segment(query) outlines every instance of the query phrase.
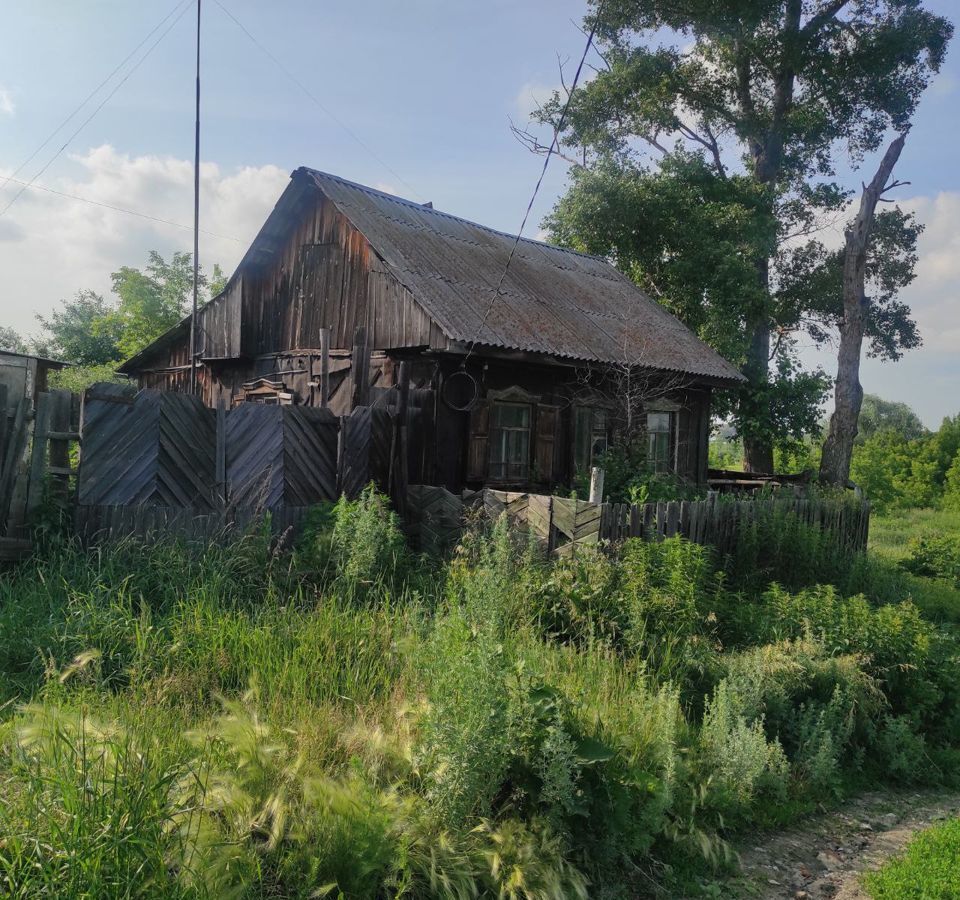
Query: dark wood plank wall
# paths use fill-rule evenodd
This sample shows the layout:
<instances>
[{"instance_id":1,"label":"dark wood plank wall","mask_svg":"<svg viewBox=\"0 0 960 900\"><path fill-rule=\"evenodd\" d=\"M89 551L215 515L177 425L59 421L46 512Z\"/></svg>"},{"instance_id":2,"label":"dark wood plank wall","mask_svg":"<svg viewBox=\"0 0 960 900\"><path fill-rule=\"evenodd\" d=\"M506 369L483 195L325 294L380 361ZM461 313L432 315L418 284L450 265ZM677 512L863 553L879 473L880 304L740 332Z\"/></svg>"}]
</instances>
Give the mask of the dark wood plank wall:
<instances>
[{"instance_id":1,"label":"dark wood plank wall","mask_svg":"<svg viewBox=\"0 0 960 900\"><path fill-rule=\"evenodd\" d=\"M376 349L425 346L446 347L446 339L410 294L384 266L360 232L341 213L318 193L304 199L301 215L294 219L281 251L260 271L244 278L242 350L248 357L283 350L319 347L320 328L330 328L332 347L345 348L352 346L356 328L365 326L371 346Z\"/></svg>"},{"instance_id":2,"label":"dark wood plank wall","mask_svg":"<svg viewBox=\"0 0 960 900\"><path fill-rule=\"evenodd\" d=\"M243 279L241 275L231 283L227 291L219 296L216 301L206 305L198 316L199 330L198 346L201 357L205 359L229 359L238 358L241 354L241 306L243 291Z\"/></svg>"},{"instance_id":3,"label":"dark wood plank wall","mask_svg":"<svg viewBox=\"0 0 960 900\"><path fill-rule=\"evenodd\" d=\"M584 388L582 372L571 368L554 368L480 359L468 368L480 384L481 395L517 387L540 398L539 405L550 412L549 417L536 415L532 423L534 444L552 441L552 451L534 448L539 470L543 471L552 455L552 469L549 479L519 487L542 489L570 483L574 474L574 407L581 401ZM464 487L471 425L471 413L458 411L445 402L444 382L459 368L459 360L448 358L415 363L414 376L422 385L431 382L440 385L429 417L424 419L424 430L431 429L432 451L424 456L423 483L443 485L456 492ZM706 480L710 406L710 389L698 387L681 387L669 393L669 400L677 405L677 473L701 484ZM597 393L603 395L603 384L596 384Z\"/></svg>"},{"instance_id":4,"label":"dark wood plank wall","mask_svg":"<svg viewBox=\"0 0 960 900\"><path fill-rule=\"evenodd\" d=\"M235 280L228 291L202 309L198 315L199 345L205 363L198 374L203 400L211 406L238 395L244 382L281 372L302 401L310 404L311 363L319 358L320 330L325 327L331 331L331 348L351 349L357 327L365 327L371 349L445 348L447 339L411 295L375 254L366 240L333 205L317 194L302 199L300 215L291 217L290 229L275 257L258 270L247 271ZM189 336L186 328L180 337L146 363L138 378L141 387L183 391L189 386ZM332 387L335 394L339 378L334 367L331 371ZM375 366L372 376L375 384L380 376Z\"/></svg>"}]
</instances>

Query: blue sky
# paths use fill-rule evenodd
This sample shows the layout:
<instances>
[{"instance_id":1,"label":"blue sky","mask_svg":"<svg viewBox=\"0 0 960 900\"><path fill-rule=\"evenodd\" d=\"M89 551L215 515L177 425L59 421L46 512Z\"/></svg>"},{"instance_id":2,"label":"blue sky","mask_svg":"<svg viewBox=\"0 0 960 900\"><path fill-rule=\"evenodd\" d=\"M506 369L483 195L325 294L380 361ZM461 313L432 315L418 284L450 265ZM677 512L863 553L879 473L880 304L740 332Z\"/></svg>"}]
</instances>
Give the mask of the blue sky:
<instances>
[{"instance_id":1,"label":"blue sky","mask_svg":"<svg viewBox=\"0 0 960 900\"><path fill-rule=\"evenodd\" d=\"M583 0L445 0L324 2L221 0L373 154L303 94L212 0L203 0L203 219L202 260L233 266L296 166L309 165L419 200L432 200L437 207L512 232L518 227L541 164L509 134L509 117L522 122L534 99L557 85L557 55L575 63L585 39L576 26L585 11ZM193 10L189 10L40 179L40 185L189 225L192 216ZM917 283L906 295L916 310L927 344L897 365L865 364L865 389L911 403L931 426L960 406L960 169L954 161L960 130L960 65L953 51L940 78L925 97L896 174L912 182L898 197L928 221ZM175 5L111 0L35 0L7 6L0 42L0 183ZM190 249L191 233L30 189L0 220L0 322L27 332L37 330L33 319L82 286L108 291L110 270L142 263L148 249ZM564 165L555 159L527 231L532 234L566 184ZM96 100L17 177L30 179L95 105ZM927 6L950 15L954 2L928 0ZM19 187L11 184L0 192L0 209Z\"/></svg>"}]
</instances>

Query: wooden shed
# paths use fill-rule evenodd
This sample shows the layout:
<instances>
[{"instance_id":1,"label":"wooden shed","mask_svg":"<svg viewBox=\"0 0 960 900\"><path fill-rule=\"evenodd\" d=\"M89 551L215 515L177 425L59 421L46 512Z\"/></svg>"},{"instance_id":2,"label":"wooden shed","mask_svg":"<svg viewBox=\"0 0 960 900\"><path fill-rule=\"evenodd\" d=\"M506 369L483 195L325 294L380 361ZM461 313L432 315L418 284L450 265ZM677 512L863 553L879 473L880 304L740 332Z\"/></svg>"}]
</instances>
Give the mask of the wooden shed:
<instances>
[{"instance_id":1,"label":"wooden shed","mask_svg":"<svg viewBox=\"0 0 960 900\"><path fill-rule=\"evenodd\" d=\"M376 404L397 385L401 362L410 376L410 400L416 416L408 453L410 482L443 485L454 491L483 484L515 489L541 490L570 483L577 470L587 468L620 430L628 430L646 442L650 467L702 482L706 477L711 390L738 385L740 372L603 259L498 232L439 210L303 167L297 171L222 293L198 311L196 357L190 360L189 317L124 364L120 371L136 377L141 387L186 391L195 366L201 399L209 406L247 402L325 407L344 415L357 405Z\"/></svg>"},{"instance_id":2,"label":"wooden shed","mask_svg":"<svg viewBox=\"0 0 960 900\"><path fill-rule=\"evenodd\" d=\"M0 349L0 396L5 395L5 405L12 415L20 399L27 399L33 407L39 394L47 390L48 372L60 370L69 364L64 362L35 355Z\"/></svg>"}]
</instances>

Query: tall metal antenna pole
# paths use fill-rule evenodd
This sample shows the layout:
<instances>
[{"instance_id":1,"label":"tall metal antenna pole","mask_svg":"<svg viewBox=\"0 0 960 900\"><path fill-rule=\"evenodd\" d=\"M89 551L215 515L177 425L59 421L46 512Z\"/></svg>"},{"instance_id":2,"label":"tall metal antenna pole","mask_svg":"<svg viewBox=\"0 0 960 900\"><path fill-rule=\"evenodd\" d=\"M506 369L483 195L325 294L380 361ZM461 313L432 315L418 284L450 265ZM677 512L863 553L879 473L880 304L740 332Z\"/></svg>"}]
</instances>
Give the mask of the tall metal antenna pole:
<instances>
[{"instance_id":1,"label":"tall metal antenna pole","mask_svg":"<svg viewBox=\"0 0 960 900\"><path fill-rule=\"evenodd\" d=\"M190 394L197 394L196 356L197 344L197 331L196 322L198 306L199 258L199 197L200 179L199 175L200 157L200 72L201 0L197 0L196 77L195 155L194 160L194 232L192 311L190 325Z\"/></svg>"}]
</instances>

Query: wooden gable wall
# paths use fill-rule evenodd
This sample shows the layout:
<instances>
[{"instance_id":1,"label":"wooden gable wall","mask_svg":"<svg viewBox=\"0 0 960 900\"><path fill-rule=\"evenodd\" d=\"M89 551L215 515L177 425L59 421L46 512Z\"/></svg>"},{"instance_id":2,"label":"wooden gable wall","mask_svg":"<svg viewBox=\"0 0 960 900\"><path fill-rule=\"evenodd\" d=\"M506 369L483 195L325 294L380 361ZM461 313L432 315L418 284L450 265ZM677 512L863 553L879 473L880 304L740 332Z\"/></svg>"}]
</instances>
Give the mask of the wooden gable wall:
<instances>
[{"instance_id":1,"label":"wooden gable wall","mask_svg":"<svg viewBox=\"0 0 960 900\"><path fill-rule=\"evenodd\" d=\"M332 347L351 348L356 328L365 326L372 350L424 346L445 347L446 339L411 295L380 260L363 235L316 190L304 196L280 250L258 270L243 274L241 348L246 357L285 350L318 348L320 328L330 328Z\"/></svg>"}]
</instances>

